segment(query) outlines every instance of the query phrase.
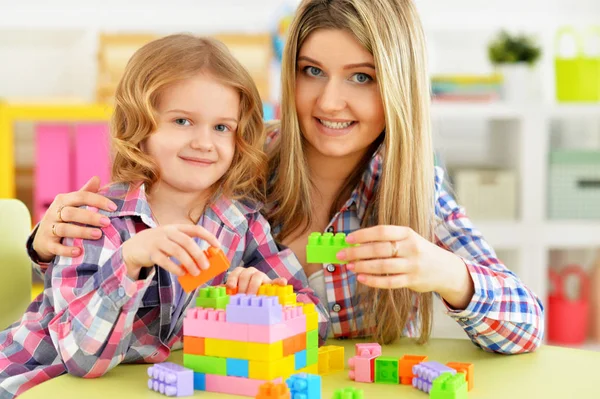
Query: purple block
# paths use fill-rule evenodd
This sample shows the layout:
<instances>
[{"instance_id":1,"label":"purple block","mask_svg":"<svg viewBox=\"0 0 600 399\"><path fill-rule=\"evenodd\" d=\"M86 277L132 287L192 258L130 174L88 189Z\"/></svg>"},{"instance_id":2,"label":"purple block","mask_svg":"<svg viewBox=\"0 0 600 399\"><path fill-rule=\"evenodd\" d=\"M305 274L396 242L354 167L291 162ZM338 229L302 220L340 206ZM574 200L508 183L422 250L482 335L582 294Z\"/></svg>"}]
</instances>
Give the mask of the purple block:
<instances>
[{"instance_id":1,"label":"purple block","mask_svg":"<svg viewBox=\"0 0 600 399\"><path fill-rule=\"evenodd\" d=\"M278 297L258 296L254 295L238 294L230 297L229 303L226 307L226 321L232 323L238 323L252 325L270 325L279 323L283 321L283 309L279 302Z\"/></svg>"},{"instance_id":2,"label":"purple block","mask_svg":"<svg viewBox=\"0 0 600 399\"><path fill-rule=\"evenodd\" d=\"M178 397L194 395L194 374L192 370L176 364L168 362L163 363L158 363L148 368L148 375L150 378L148 381L148 388L155 391L170 397L176 396Z\"/></svg>"},{"instance_id":3,"label":"purple block","mask_svg":"<svg viewBox=\"0 0 600 399\"><path fill-rule=\"evenodd\" d=\"M413 386L427 393L430 392L433 381L443 373L448 372L452 374L456 374L456 370L453 369L438 362L432 361L423 362L413 366L413 374L417 377L413 379Z\"/></svg>"}]
</instances>

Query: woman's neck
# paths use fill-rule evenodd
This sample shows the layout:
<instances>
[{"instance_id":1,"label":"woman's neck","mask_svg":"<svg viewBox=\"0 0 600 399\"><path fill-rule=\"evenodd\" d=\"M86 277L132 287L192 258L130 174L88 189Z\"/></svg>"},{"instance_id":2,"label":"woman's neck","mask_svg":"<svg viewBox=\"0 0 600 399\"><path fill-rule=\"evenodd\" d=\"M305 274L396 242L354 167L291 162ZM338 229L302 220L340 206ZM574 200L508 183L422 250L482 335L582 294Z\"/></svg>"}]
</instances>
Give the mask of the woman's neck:
<instances>
[{"instance_id":1,"label":"woman's neck","mask_svg":"<svg viewBox=\"0 0 600 399\"><path fill-rule=\"evenodd\" d=\"M357 153L344 157L328 157L308 147L306 153L307 157L307 161L311 176L311 180L314 185L317 192L322 198L324 202L328 202L331 204L341 189L348 178L359 165L364 154Z\"/></svg>"},{"instance_id":2,"label":"woman's neck","mask_svg":"<svg viewBox=\"0 0 600 399\"><path fill-rule=\"evenodd\" d=\"M205 192L200 193L196 192L191 193L183 192L161 182L157 182L147 194L148 201L154 217L158 223L162 225L187 223L196 224L200 218L203 212L208 200L209 193Z\"/></svg>"}]
</instances>

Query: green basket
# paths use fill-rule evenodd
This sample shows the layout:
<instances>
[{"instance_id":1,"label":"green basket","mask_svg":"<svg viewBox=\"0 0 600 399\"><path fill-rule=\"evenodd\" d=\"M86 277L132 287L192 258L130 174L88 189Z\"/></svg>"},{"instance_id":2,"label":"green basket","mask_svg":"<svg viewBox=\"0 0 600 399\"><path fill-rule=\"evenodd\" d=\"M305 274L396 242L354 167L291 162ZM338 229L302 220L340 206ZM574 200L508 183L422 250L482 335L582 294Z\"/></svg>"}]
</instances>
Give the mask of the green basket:
<instances>
[{"instance_id":1,"label":"green basket","mask_svg":"<svg viewBox=\"0 0 600 399\"><path fill-rule=\"evenodd\" d=\"M600 102L600 54L588 55L584 53L584 41L591 38L596 38L600 41L600 26L587 30L584 35L579 34L571 28L563 28L558 31L556 38L557 53L555 59L556 89L556 95L559 102ZM558 50L558 43L566 36L570 36L575 43L577 48L577 54L571 57L563 57Z\"/></svg>"}]
</instances>

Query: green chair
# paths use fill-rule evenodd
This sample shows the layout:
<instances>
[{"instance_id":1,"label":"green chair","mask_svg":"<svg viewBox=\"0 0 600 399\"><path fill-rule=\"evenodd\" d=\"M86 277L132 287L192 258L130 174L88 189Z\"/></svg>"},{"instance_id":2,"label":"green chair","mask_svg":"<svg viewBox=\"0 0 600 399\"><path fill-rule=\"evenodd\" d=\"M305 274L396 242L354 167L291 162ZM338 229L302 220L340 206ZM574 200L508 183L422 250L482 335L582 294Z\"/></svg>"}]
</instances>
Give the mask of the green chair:
<instances>
[{"instance_id":1,"label":"green chair","mask_svg":"<svg viewBox=\"0 0 600 399\"><path fill-rule=\"evenodd\" d=\"M31 300L31 289L32 279L31 264L26 251L26 241L31 229L31 218L27 207L21 202L15 199L0 199L0 330L4 329L14 322L20 319Z\"/></svg>"}]
</instances>

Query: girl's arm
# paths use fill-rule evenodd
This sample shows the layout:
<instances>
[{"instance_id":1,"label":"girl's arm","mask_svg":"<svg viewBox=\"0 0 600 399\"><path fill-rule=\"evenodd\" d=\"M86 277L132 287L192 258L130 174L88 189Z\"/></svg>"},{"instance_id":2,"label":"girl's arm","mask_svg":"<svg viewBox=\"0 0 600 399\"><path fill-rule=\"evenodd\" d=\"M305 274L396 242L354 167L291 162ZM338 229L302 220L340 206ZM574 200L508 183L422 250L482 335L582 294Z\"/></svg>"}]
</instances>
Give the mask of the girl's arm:
<instances>
[{"instance_id":1,"label":"girl's arm","mask_svg":"<svg viewBox=\"0 0 600 399\"><path fill-rule=\"evenodd\" d=\"M114 218L111 225L102 229L104 235L98 240L65 239L64 245L82 247L82 254L77 257L56 257L50 269L55 316L49 324L51 338L69 373L77 376L93 378L104 374L123 360L127 352L134 319L142 298L154 275L154 269L149 270L149 275L143 280L133 281L128 276L121 249L122 239L119 232L125 230L132 232L133 226L128 226L126 221Z\"/></svg>"},{"instance_id":2,"label":"girl's arm","mask_svg":"<svg viewBox=\"0 0 600 399\"><path fill-rule=\"evenodd\" d=\"M465 331L475 344L489 351L508 354L534 351L542 342L544 329L543 306L538 297L512 272L498 259L494 251L467 217L464 211L442 185L444 173L441 168L436 168L436 186L437 190L436 216L440 218L435 230L437 245L452 252L462 259L474 284L474 293L468 305L462 310L453 309L445 302L448 313Z\"/></svg>"},{"instance_id":3,"label":"girl's arm","mask_svg":"<svg viewBox=\"0 0 600 399\"><path fill-rule=\"evenodd\" d=\"M299 302L308 303L314 303L317 309L319 317L319 335L321 343L327 338L329 323L329 314L315 293L308 285L307 278L301 265L292 251L288 248L280 249L271 234L270 225L258 211L250 215L243 262L245 267L253 267L265 273L272 279L280 277L286 278L289 284L293 286Z\"/></svg>"}]
</instances>

